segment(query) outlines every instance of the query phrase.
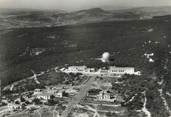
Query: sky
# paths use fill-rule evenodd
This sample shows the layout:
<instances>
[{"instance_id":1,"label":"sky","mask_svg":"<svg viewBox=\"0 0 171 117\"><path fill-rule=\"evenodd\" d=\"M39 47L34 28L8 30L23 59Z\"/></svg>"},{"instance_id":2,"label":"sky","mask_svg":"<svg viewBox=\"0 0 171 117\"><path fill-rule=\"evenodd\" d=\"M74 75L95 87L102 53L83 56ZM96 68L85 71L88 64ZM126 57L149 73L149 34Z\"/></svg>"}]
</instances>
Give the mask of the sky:
<instances>
[{"instance_id":1,"label":"sky","mask_svg":"<svg viewBox=\"0 0 171 117\"><path fill-rule=\"evenodd\" d=\"M127 7L132 7L149 6L171 6L171 0L0 0L0 8L19 8L36 9L56 9L61 10L72 11L76 10L92 8L99 7L108 7L112 8Z\"/></svg>"}]
</instances>

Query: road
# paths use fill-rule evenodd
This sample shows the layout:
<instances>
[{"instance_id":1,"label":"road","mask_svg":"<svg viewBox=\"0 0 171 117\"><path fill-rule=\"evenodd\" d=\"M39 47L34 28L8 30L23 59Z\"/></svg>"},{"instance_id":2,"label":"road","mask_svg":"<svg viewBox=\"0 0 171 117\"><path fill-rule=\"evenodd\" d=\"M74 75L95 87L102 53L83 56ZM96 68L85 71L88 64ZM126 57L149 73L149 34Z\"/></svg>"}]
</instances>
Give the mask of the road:
<instances>
[{"instance_id":1,"label":"road","mask_svg":"<svg viewBox=\"0 0 171 117\"><path fill-rule=\"evenodd\" d=\"M74 105L78 104L81 100L82 98L86 96L87 92L91 87L92 82L96 80L94 79L97 77L90 77L88 81L83 85L85 86L82 86L78 94L72 98L72 99L65 110L62 114L62 117L68 117L68 115L71 111L74 106Z\"/></svg>"}]
</instances>

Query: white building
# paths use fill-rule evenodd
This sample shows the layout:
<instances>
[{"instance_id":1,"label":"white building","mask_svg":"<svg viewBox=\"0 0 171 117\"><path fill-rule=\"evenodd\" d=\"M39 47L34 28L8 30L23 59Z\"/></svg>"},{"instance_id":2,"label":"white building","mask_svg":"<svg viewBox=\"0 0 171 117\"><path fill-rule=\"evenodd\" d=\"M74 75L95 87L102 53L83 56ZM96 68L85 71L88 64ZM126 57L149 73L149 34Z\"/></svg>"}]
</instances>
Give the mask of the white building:
<instances>
[{"instance_id":1,"label":"white building","mask_svg":"<svg viewBox=\"0 0 171 117\"><path fill-rule=\"evenodd\" d=\"M65 92L72 95L73 94L77 94L78 92L78 91L72 88L68 88L70 89L66 89Z\"/></svg>"},{"instance_id":2,"label":"white building","mask_svg":"<svg viewBox=\"0 0 171 117\"><path fill-rule=\"evenodd\" d=\"M36 89L35 88L34 93L33 95L40 94L42 90L40 89Z\"/></svg>"},{"instance_id":3,"label":"white building","mask_svg":"<svg viewBox=\"0 0 171 117\"><path fill-rule=\"evenodd\" d=\"M52 94L48 93L43 93L35 95L37 97L35 98L47 100L50 99L50 98Z\"/></svg>"},{"instance_id":4,"label":"white building","mask_svg":"<svg viewBox=\"0 0 171 117\"><path fill-rule=\"evenodd\" d=\"M88 68L85 66L71 66L66 69L62 68L61 71L68 73L79 73L86 74L87 73L88 74L96 72L95 71L95 69L93 68Z\"/></svg>"},{"instance_id":5,"label":"white building","mask_svg":"<svg viewBox=\"0 0 171 117\"><path fill-rule=\"evenodd\" d=\"M21 106L16 104L9 103L8 106L9 111L16 110L17 109L21 109Z\"/></svg>"},{"instance_id":6,"label":"white building","mask_svg":"<svg viewBox=\"0 0 171 117\"><path fill-rule=\"evenodd\" d=\"M114 100L115 99L111 99L110 93L106 91L102 91L98 94L100 95L97 95L97 99L100 101L106 101L113 102Z\"/></svg>"},{"instance_id":7,"label":"white building","mask_svg":"<svg viewBox=\"0 0 171 117\"><path fill-rule=\"evenodd\" d=\"M71 66L66 69L64 68L61 69L62 72L69 73L80 73L86 75L94 76L107 77L120 77L125 74L137 75L141 75L142 74L138 71L136 72L134 67L120 67L110 66L109 69L103 68L105 69L98 69L97 71L93 68L88 68L85 66Z\"/></svg>"},{"instance_id":8,"label":"white building","mask_svg":"<svg viewBox=\"0 0 171 117\"><path fill-rule=\"evenodd\" d=\"M109 72L111 76L115 76L120 77L125 74L136 75L140 75L140 72L136 72L134 67L119 67L111 66L108 71L109 71Z\"/></svg>"},{"instance_id":9,"label":"white building","mask_svg":"<svg viewBox=\"0 0 171 117\"><path fill-rule=\"evenodd\" d=\"M57 92L53 95L56 97L62 98L63 96L63 91L58 91L60 92Z\"/></svg>"},{"instance_id":10,"label":"white building","mask_svg":"<svg viewBox=\"0 0 171 117\"><path fill-rule=\"evenodd\" d=\"M35 89L34 94L33 93L34 97L35 97L39 99L43 99L46 100L50 99L50 98L52 95L56 97L62 98L63 96L63 90L58 90L54 88L50 89L44 90L39 89Z\"/></svg>"},{"instance_id":11,"label":"white building","mask_svg":"<svg viewBox=\"0 0 171 117\"><path fill-rule=\"evenodd\" d=\"M112 94L110 91L104 90L102 91L96 96L97 100L102 101L115 102L113 101L119 102L123 102L124 101L122 97L123 96L120 96L117 92L116 94Z\"/></svg>"}]
</instances>

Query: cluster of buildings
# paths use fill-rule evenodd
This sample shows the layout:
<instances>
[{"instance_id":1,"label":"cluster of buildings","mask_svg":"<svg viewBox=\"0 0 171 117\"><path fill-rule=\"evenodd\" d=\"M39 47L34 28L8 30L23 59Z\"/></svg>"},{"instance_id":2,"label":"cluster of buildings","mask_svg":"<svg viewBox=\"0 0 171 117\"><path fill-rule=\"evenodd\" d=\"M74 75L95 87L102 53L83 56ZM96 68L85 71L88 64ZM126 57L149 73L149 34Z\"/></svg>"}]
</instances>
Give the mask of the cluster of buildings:
<instances>
[{"instance_id":1,"label":"cluster of buildings","mask_svg":"<svg viewBox=\"0 0 171 117\"><path fill-rule=\"evenodd\" d=\"M94 92L89 92L87 95L87 96L95 101L99 101L112 102L123 102L124 101L122 97L123 96L120 96L116 91L115 93L110 91L111 90L99 90L101 91L97 91L93 93Z\"/></svg>"},{"instance_id":2,"label":"cluster of buildings","mask_svg":"<svg viewBox=\"0 0 171 117\"><path fill-rule=\"evenodd\" d=\"M96 68L88 68L85 66L69 66L68 68L64 68L60 69L61 72L70 73L79 73L90 76L108 77L120 77L124 75L124 74L137 75L141 75L140 71L135 71L135 68L133 67L122 67L110 66L108 69L106 68L94 69Z\"/></svg>"},{"instance_id":3,"label":"cluster of buildings","mask_svg":"<svg viewBox=\"0 0 171 117\"><path fill-rule=\"evenodd\" d=\"M113 101L122 102L124 101L123 98L119 95L118 94L112 95L110 91L104 90L105 91L101 91L97 96L97 100L102 101L115 102Z\"/></svg>"},{"instance_id":4,"label":"cluster of buildings","mask_svg":"<svg viewBox=\"0 0 171 117\"><path fill-rule=\"evenodd\" d=\"M4 99L0 102L2 102L6 105L2 106L3 108L6 107L6 111L5 109L0 110L0 115L1 117L1 113L12 112L10 113L17 111L21 111L26 109L27 110L35 109L39 108L39 105L35 103L34 99L39 99L40 102L46 104L44 103L48 103L48 99L49 100L53 98L58 98L58 99L66 97L66 93L67 94L69 95L67 96L74 95L79 92L75 89L71 87L69 87L65 89L64 89L61 87L57 87L51 86L53 87L46 87L46 89L34 89L34 91L30 91L22 93L17 99L13 100L8 100Z\"/></svg>"},{"instance_id":5,"label":"cluster of buildings","mask_svg":"<svg viewBox=\"0 0 171 117\"><path fill-rule=\"evenodd\" d=\"M41 99L46 100L50 99L52 95L56 97L62 98L64 96L62 94L64 93L62 91L54 90L55 89L49 90L43 90L43 91L40 89L35 89L34 92L33 96L38 99Z\"/></svg>"},{"instance_id":6,"label":"cluster of buildings","mask_svg":"<svg viewBox=\"0 0 171 117\"><path fill-rule=\"evenodd\" d=\"M66 94L71 95L71 96L76 94L79 92L77 90L70 87L65 89L58 88L54 87L48 87L48 88L44 90L40 89L36 89L34 90L33 97L39 99L46 101L52 98L50 97L52 96L58 98L62 98L66 96Z\"/></svg>"}]
</instances>

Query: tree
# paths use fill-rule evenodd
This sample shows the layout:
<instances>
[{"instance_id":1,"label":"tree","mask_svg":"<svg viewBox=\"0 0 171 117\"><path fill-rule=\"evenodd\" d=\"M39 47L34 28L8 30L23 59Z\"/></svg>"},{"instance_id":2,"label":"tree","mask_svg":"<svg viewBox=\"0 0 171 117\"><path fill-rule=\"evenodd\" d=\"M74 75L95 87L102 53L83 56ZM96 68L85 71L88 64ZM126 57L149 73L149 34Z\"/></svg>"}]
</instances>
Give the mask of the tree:
<instances>
[{"instance_id":1,"label":"tree","mask_svg":"<svg viewBox=\"0 0 171 117\"><path fill-rule=\"evenodd\" d=\"M54 100L55 96L53 95L51 95L50 98L52 100Z\"/></svg>"},{"instance_id":2,"label":"tree","mask_svg":"<svg viewBox=\"0 0 171 117\"><path fill-rule=\"evenodd\" d=\"M26 101L25 98L24 99L22 95L20 98L21 102L25 102Z\"/></svg>"},{"instance_id":3,"label":"tree","mask_svg":"<svg viewBox=\"0 0 171 117\"><path fill-rule=\"evenodd\" d=\"M36 98L32 101L37 105L38 105L43 103L39 100L41 99Z\"/></svg>"},{"instance_id":4,"label":"tree","mask_svg":"<svg viewBox=\"0 0 171 117\"><path fill-rule=\"evenodd\" d=\"M67 97L70 95L64 91L62 92L62 96Z\"/></svg>"},{"instance_id":5,"label":"tree","mask_svg":"<svg viewBox=\"0 0 171 117\"><path fill-rule=\"evenodd\" d=\"M21 103L17 100L16 102L15 100L15 104L19 104Z\"/></svg>"}]
</instances>

